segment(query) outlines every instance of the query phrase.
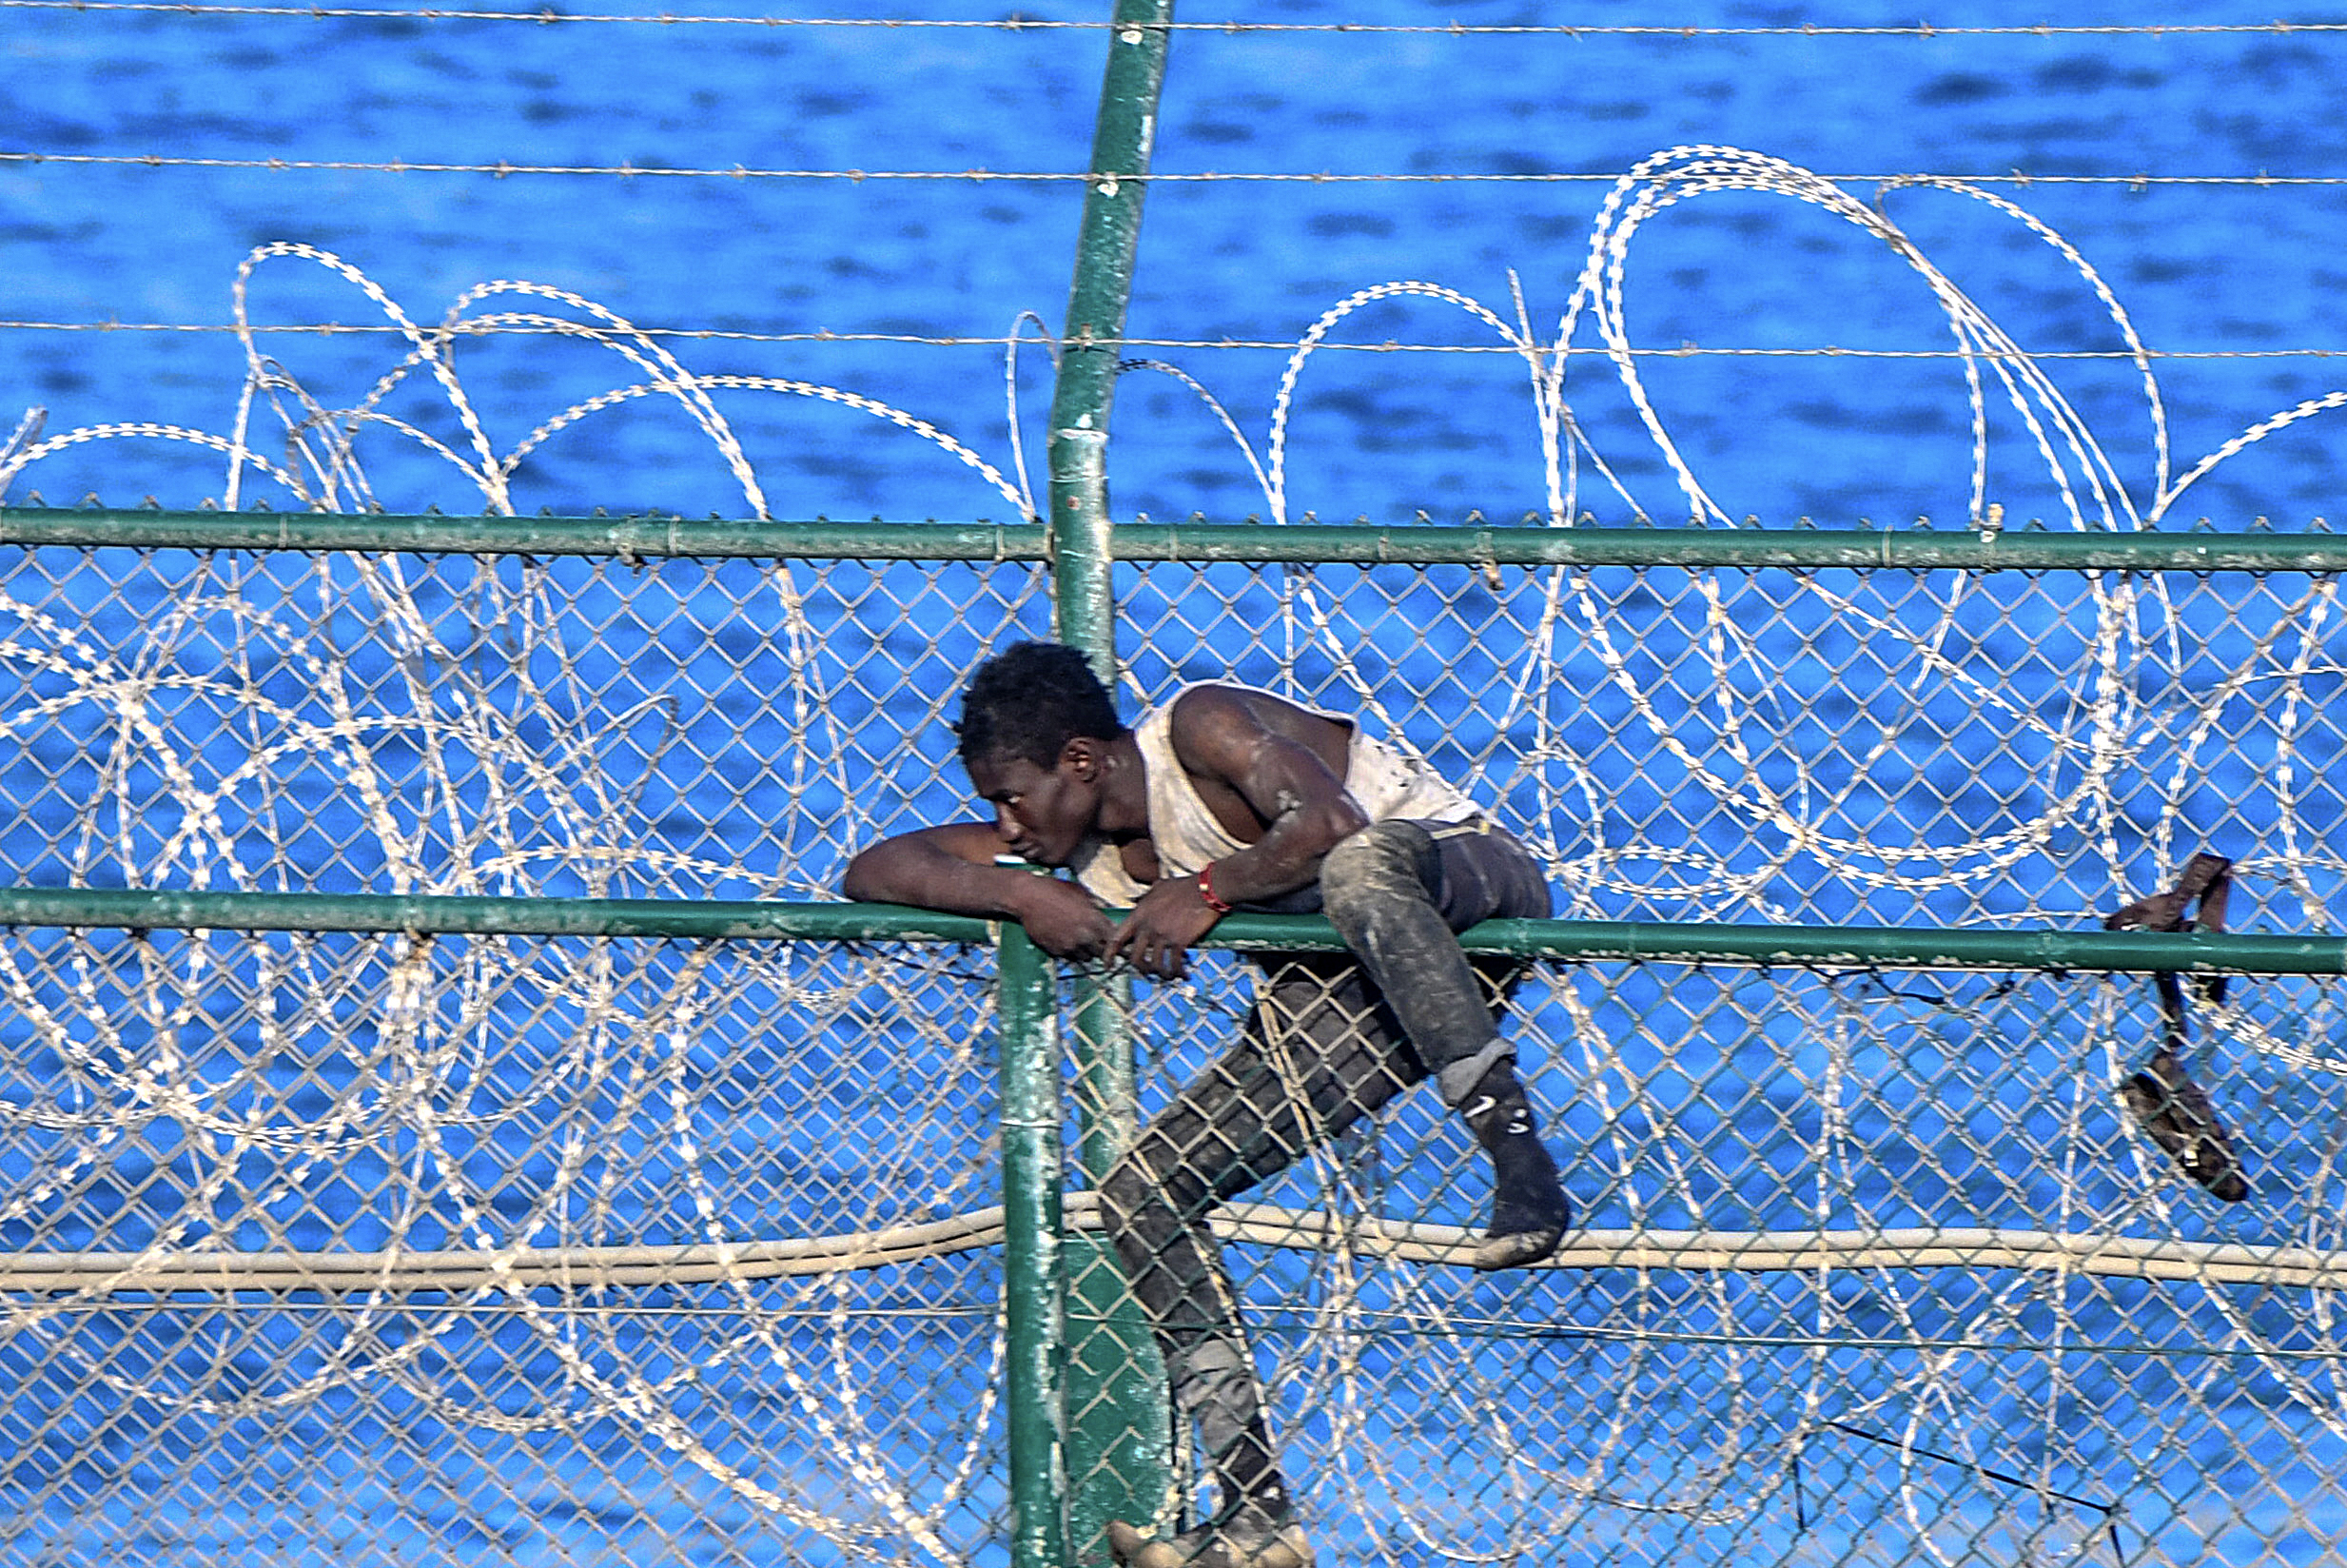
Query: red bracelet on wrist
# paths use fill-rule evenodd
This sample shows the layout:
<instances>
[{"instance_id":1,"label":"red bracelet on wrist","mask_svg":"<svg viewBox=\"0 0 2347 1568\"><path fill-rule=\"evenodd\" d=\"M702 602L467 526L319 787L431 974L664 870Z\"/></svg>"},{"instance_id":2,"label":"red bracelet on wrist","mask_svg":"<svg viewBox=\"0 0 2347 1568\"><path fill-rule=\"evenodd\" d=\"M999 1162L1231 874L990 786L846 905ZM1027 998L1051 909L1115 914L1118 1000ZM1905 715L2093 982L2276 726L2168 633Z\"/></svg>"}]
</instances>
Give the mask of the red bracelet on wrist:
<instances>
[{"instance_id":1,"label":"red bracelet on wrist","mask_svg":"<svg viewBox=\"0 0 2347 1568\"><path fill-rule=\"evenodd\" d=\"M1208 909L1220 916L1233 912L1233 906L1216 893L1213 888L1211 875L1212 866L1210 862L1202 868L1197 877L1198 887L1203 900Z\"/></svg>"}]
</instances>

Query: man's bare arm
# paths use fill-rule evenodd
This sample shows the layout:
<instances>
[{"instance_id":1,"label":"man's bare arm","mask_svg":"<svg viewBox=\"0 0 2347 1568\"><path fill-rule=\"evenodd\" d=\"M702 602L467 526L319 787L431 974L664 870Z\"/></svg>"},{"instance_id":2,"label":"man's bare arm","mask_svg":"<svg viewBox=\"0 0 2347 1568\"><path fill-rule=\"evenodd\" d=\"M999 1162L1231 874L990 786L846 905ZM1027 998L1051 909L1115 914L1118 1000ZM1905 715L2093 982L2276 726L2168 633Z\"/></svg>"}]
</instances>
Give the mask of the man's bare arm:
<instances>
[{"instance_id":1,"label":"man's bare arm","mask_svg":"<svg viewBox=\"0 0 2347 1568\"><path fill-rule=\"evenodd\" d=\"M842 892L853 900L907 904L949 912L1018 920L1046 951L1063 958L1099 957L1114 929L1088 894L1069 883L994 862L1005 844L994 825L968 822L917 830L872 844L851 859L842 879Z\"/></svg>"}]
</instances>

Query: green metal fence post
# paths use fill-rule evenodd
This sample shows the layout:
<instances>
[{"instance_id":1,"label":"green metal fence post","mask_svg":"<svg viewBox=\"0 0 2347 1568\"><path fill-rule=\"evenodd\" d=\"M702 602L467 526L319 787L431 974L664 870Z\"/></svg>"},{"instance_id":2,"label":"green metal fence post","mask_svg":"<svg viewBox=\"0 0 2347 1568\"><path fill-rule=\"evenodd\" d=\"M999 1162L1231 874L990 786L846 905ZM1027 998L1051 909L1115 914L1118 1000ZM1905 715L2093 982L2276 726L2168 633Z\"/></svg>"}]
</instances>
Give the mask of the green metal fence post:
<instances>
[{"instance_id":1,"label":"green metal fence post","mask_svg":"<svg viewBox=\"0 0 2347 1568\"><path fill-rule=\"evenodd\" d=\"M1049 964L1020 925L1004 924L998 945L998 1002L1003 1173L1009 1481L1013 1512L1012 1568L1067 1568L1061 1373L1066 1352L1061 1238L1062 1122L1054 989Z\"/></svg>"},{"instance_id":2,"label":"green metal fence post","mask_svg":"<svg viewBox=\"0 0 2347 1568\"><path fill-rule=\"evenodd\" d=\"M1117 0L1049 427L1050 532L1059 637L1085 653L1112 691L1118 677L1105 447L1173 10L1173 0ZM1164 1499L1169 1472L1170 1413L1155 1345L1109 1249L1094 1238L1070 1241L1071 1330L1069 1373L1070 1521L1078 1550L1094 1553L1109 1518L1147 1519ZM1136 1096L1127 984L1095 982L1081 987L1076 1011L1085 1168L1096 1186L1129 1136Z\"/></svg>"},{"instance_id":3,"label":"green metal fence post","mask_svg":"<svg viewBox=\"0 0 2347 1568\"><path fill-rule=\"evenodd\" d=\"M1107 59L1050 421L1050 507L1059 635L1087 652L1105 680L1115 678L1114 617L1106 477L1108 424L1133 275L1147 172L1166 57L1173 0L1118 0L1110 30Z\"/></svg>"}]
</instances>

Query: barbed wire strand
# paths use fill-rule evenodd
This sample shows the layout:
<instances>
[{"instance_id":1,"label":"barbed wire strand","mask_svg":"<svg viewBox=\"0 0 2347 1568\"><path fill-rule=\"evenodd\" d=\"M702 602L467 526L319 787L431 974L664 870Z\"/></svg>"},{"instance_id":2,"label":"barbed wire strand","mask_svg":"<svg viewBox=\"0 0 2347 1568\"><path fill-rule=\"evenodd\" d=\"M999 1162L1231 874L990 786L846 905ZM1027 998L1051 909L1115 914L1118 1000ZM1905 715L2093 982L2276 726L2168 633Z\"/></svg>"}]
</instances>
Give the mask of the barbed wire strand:
<instances>
[{"instance_id":1,"label":"barbed wire strand","mask_svg":"<svg viewBox=\"0 0 2347 1568\"><path fill-rule=\"evenodd\" d=\"M2347 32L2347 22L2146 23L1980 25L1912 24L1879 26L1799 24L1735 26L1649 24L1642 25L1310 23L1227 21L1138 23L1095 19L1065 20L1011 16L988 19L893 17L792 17L753 14L694 16L668 12L573 13L553 9L500 10L431 7L410 10L315 5L225 6L185 0L0 0L0 10L33 10L320 20L508 22L543 26L573 24L856 29L920 29L1027 32L1126 30L1236 35L1292 33L1385 35L1713 38L1775 37L1869 38L2261 35Z\"/></svg>"},{"instance_id":2,"label":"barbed wire strand","mask_svg":"<svg viewBox=\"0 0 2347 1568\"><path fill-rule=\"evenodd\" d=\"M902 1175L974 1148L964 1130L988 1113L963 1088L981 1061L983 992L930 990L923 972L883 953L809 971L781 956L704 946L652 951L634 970L614 958L616 944L425 944L400 936L370 944L355 963L341 942L255 945L234 974L201 943L72 937L65 947L0 944L0 994L62 1065L72 1087L30 1107L52 1129L68 1135L11 1204L28 1217L158 1127L192 1140L191 1178L160 1183L142 1203L157 1216L137 1251L71 1254L73 1300L44 1299L14 1309L27 1333L111 1290L151 1289L231 1264L216 1239L259 1244L285 1235L274 1188L300 1190L312 1163L371 1159L397 1178L360 1197L380 1243L339 1228L340 1279L374 1288L342 1296L321 1350L284 1358L264 1380L228 1355L245 1341L154 1362L56 1334L44 1346L44 1376L57 1384L218 1424L335 1399L363 1411L420 1409L431 1420L514 1434L607 1424L736 1501L842 1543L834 1555L888 1561L872 1541L913 1541L928 1561L951 1561L942 1519L992 1452L990 1392L903 1442L884 1423L905 1366L867 1347L849 1328L848 1308L915 1292L888 1276L815 1275L835 1294L751 1285L747 1205L839 1193L827 1219L861 1252L866 1237L976 1208L964 1188L908 1189ZM1848 1063L1821 1094L1832 1109L1800 1157L1818 1171L1814 1204L1780 1234L1773 1258L1754 1233L1731 1231L1706 1152L1714 1146L1639 1132L1672 1126L1667 1102L1678 1091L1653 1082L1639 1061L1676 1043L1671 1012L1637 1002L1646 977L1555 984L1570 1029L1556 1037L1559 1057L1578 1046L1602 1128L1587 1164L1609 1185L1594 1203L1624 1209L1657 1271L1717 1261L1716 1275L1685 1291L1670 1273L1649 1278L1646 1259L1607 1259L1630 1283L1588 1331L1633 1347L1607 1349L1581 1396L1594 1439L1568 1455L1538 1427L1484 1421L1486 1391L1505 1397L1493 1359L1468 1362L1459 1347L1485 1332L1483 1308L1404 1274L1399 1265L1455 1253L1457 1235L1397 1228L1375 1205L1410 1190L1375 1165L1320 1157L1304 1173L1316 1196L1289 1213L1234 1205L1221 1217L1256 1247L1308 1243L1334 1261L1283 1300L1309 1313L1310 1357L1286 1362L1309 1407L1331 1410L1332 1466L1363 1518L1371 1499L1396 1499L1383 1538L1476 1561L1550 1559L1553 1542L1586 1528L1582 1506L1678 1517L1670 1529L1736 1523L1768 1502L1771 1455L1826 1424L1984 1427L2001 1434L2076 1410L2087 1382L2072 1368L2085 1314L2134 1296L2087 1296L2075 1284L2100 1263L2121 1274L2130 1249L2181 1258L2193 1290L2163 1298L2195 1328L2191 1354L2211 1344L2255 1358L2251 1371L2279 1389L2275 1431L2339 1430L2337 1404L2282 1358L2339 1354L2335 1316L2318 1292L2338 1277L2325 1176L2304 1179L2283 1215L2298 1254L2330 1273L2284 1282L2260 1272L2249 1284L2305 1291L2276 1336L2195 1243L2180 1241L2142 1140L2131 1144L2133 1171L2103 1197L2065 1167L2053 1258L2059 1335L2021 1337L2013 1328L2045 1303L2040 1279L1995 1280L1968 1297L1951 1298L1942 1275L1899 1277L1892 1257L1829 1253L1820 1239L1850 1234L1878 1247L1907 1234L1945 1245L1933 1267L2013 1267L1958 1210L1955 1224L1895 1230L1844 1220L1881 1186L1844 1114L1880 1097L1863 1055L1895 1063L1916 1036L1898 1001L1868 1034L1836 1047ZM2003 915L2034 922L2074 913L2071 893L2104 893L2125 872L2113 822L2135 820L2166 861L2244 691L2255 689L2282 771L2275 788L2284 824L2275 860L2317 867L2332 887L2341 871L2316 833L2301 847L2293 761L2321 736L2300 737L2301 701L2311 703L2335 669L2336 585L2261 589L2190 654L2159 654L2161 615L2126 580L2089 578L2079 598L2019 602L2005 625L2024 625L2049 701L2015 684L2012 660L1976 659L1945 644L1953 589L1944 607L1902 589L1886 599L1829 581L1808 589L1815 613L1772 598L1772 586L1739 600L1702 581L1663 606L1687 628L1687 657L1657 672L1631 648L1655 623L1646 597L1614 598L1587 574L1549 572L1532 589L1545 607L1522 678L1527 691L1602 695L1626 715L1610 745L1662 759L1711 793L1711 816L1739 826L1750 843L1796 843L1840 885L1920 898L1948 889L1984 902L2027 883L2014 871L2036 857L2058 871L2060 890ZM13 737L25 748L99 713L89 743L109 808L151 837L117 839L119 863L147 886L224 874L257 881L305 851L290 834L260 866L239 857L286 785L337 774L363 824L363 864L383 864L401 891L480 892L518 868L518 886L533 892L584 885L603 896L623 865L630 888L677 897L694 882L665 856L710 854L701 875L764 881L768 873L729 839L673 848L656 803L640 807L627 772L606 774L598 735L631 735L632 691L608 694L596 659L659 646L694 608L716 608L684 582L655 578L581 619L552 603L600 603L622 560L579 589L537 574L486 578L476 607L443 619L436 590L387 567L346 578L328 557L304 576L166 595L166 609L136 617L120 646L89 628L80 590L29 584L30 601L10 600L11 657L38 673L44 701L18 717ZM1848 667L1875 695L1877 737L1922 733L1934 710L1922 678L2026 733L2024 806L1945 840L1885 841L1864 793L1827 775L1867 779L1890 741L1861 758L1853 730L1819 764L1797 755L1790 780L1749 735L1786 732L1773 627L1815 624L1889 652L1873 664ZM238 315L255 262L283 260L328 268L383 309L410 350L349 410L289 396L272 409L292 442L311 441L331 421L374 433L385 391L399 384L435 395L469 422L473 408L446 346L464 312L515 294L579 314L552 328L620 354L634 378L655 365L658 378L596 393L542 422L521 444L471 459L435 448L500 498L502 479L540 438L623 401L756 383L762 388L849 403L948 450L943 430L870 398L772 378L705 376L650 351L636 327L583 296L503 279L466 292L438 327L408 312L355 266L308 245L261 247L239 272ZM733 1117L698 1114L698 1085L760 1078L795 1083L825 1069L823 1053L838 1029L880 1015L910 1034L904 1077L917 1112L890 1122L904 1163L863 1166L836 1186L769 1186L740 1207L718 1196L732 1152ZM1884 238L1909 244L1880 216L1780 161L1711 147L1673 148L1643 163L1590 240L1588 284L1547 343L1468 295L1406 280L1357 291L1295 345L1282 405L1301 368L1343 313L1398 291L1431 293L1496 331L1537 379L1586 308L1616 359L1632 354L1620 303L1637 231L1674 204L1741 188L1828 206ZM1569 794L1580 766L1555 732L1520 755L1526 776L1561 782L1544 796L1542 853L1577 873L1559 879L1599 909L1616 912L1671 897L1726 918L1750 912L1784 918L1771 884L1790 858L1758 870L1690 833L1686 849L1642 839L1601 849ZM661 1342L597 1314L583 1331L573 1306L597 1307L597 1284L580 1274L537 1275L529 1266L610 1238L663 1241L723 1278L728 1325L719 1333ZM1844 1394L1839 1362L1809 1362L1801 1424L1787 1434L1770 1366L1774 1319L1744 1320L1744 1298L1731 1298L1726 1269L1799 1258L1808 1276L1774 1304L1808 1319L1802 1339L1822 1348L1853 1343L1842 1326L1860 1322L1840 1292L1850 1268L1866 1265L1869 1331L1920 1368L1892 1395ZM2161 472L2154 506L2126 498L2095 433L2035 371L1999 372L2005 399L2027 418L2031 450L2082 522L2156 521L2185 484L2247 445L2308 415L2318 400L2274 414L2170 483ZM1419 1507L1360 1419L1362 1404L1385 1388L1400 1410L1432 1409L1435 1433L1466 1432L1475 1455L1525 1488L1511 1494L1504 1556ZM725 721L769 737L771 752L853 755L848 744L825 747L812 715L830 716L875 696L862 686L866 657L847 642L792 633L779 667L788 685ZM412 1268L435 1254L465 1261L460 1309L489 1303L518 1314L513 1364L547 1366L545 1382L461 1372L473 1348L453 1321L405 1339L385 1284L392 1264ZM1682 1364L1648 1352L1687 1324L1740 1335L1704 1364L1703 1420L1672 1438L1692 1458L1658 1485L1642 1483L1652 1389ZM2095 991L2065 1067L2072 1106L2106 1107L2123 1050L2133 1050L2115 990ZM2272 1020L2271 1045L2234 1029L2226 1039L2294 1068L2334 1069L2302 990L2241 1003ZM1972 362L2030 366L2031 357L1909 246L1897 253L1926 274ZM789 790L804 838L819 854L876 826L853 790ZM1457 1380L1420 1397L1413 1383L1376 1381L1366 1349L1398 1303L1428 1352L1416 1365ZM1952 1355L1929 1348L1961 1340L2010 1358L2018 1342L2046 1343L2034 1383L2018 1406ZM738 597L713 583L729 618L803 627L797 591L784 570ZM2144 726L2166 726L2176 781L2141 797L2159 807L2156 820L2132 819L2125 772L2136 768ZM1745 1040L1772 1036L1780 1017L1808 1031L1818 1009L1683 994L1672 1005L1691 1018L1731 1008L1749 1020ZM1627 362L1620 367L1685 497L1709 504L1693 461ZM230 1036L208 1052L184 1048L223 995L255 998L259 1053ZM521 1128L530 1148L559 1151L525 1183L479 1159L484 1127ZM484 1050L511 1051L502 1024L520 1008L575 1031L551 1049L483 1069ZM1558 428L1543 451L1558 513L1578 496L1556 471L1571 413L1555 382L1535 379L1537 415ZM808 1018L748 1055L724 1043L739 1018ZM300 1049L320 1065L292 1079L282 1110L257 1067ZM91 427L28 448L26 461L88 439L174 435L166 427ZM999 1332L970 1346L975 1386L991 1391L1007 1353ZM753 1428L727 1401L736 1368L759 1368ZM1384 608L1308 598L1316 647L1334 620ZM233 441L187 431L235 463L260 462L240 414ZM414 755L429 782L412 819L391 806ZM316 448L336 485L362 472L347 439ZM335 1283L311 1256L280 1255L291 1289ZM323 1127L298 1097L332 1081L352 1085ZM462 809L479 775L490 799L551 807L489 811L475 830ZM1262 602L1245 586L1201 581L1226 615ZM876 601L890 622L960 577L934 576L921 596ZM2115 1485L2156 1472L2136 1447L2113 1456ZM247 374L268 390L298 389L290 375L255 354ZM1396 1119L1395 1172L1431 1169ZM1966 1032L1999 1039L2003 1018L1968 1003ZM707 700L770 678L764 667L744 663ZM2227 1406L2186 1407L2171 1436L2178 1442ZM2105 1137L2080 1114L2051 1154ZM168 817L137 810L153 776L174 808ZM455 657L442 628L464 626L484 657ZM2283 1146L2275 1163L2296 1171L2318 1134ZM1733 1241L1716 1260L1691 1258L1689 1237ZM637 1194L678 1218L646 1234ZM362 649L378 642L400 655L378 679ZM216 766L206 748L250 734L244 754ZM1572 1313L1509 1310L1543 1334ZM1197 632L1180 618L1144 636L1194 643ZM777 874L812 879L812 859L792 850ZM1281 658L1285 689L1302 691L1293 639ZM776 1116L787 1142L802 1128L846 1125ZM782 1310L829 1303L824 1328ZM997 600L1002 625L1024 619L1016 594ZM1897 1502L1915 1519L1918 1492L1895 1478ZM1285 503L1277 465L1266 465L1264 490ZM975 607L967 629L990 632L993 611ZM2105 847L2075 853L2059 846L2099 833ZM915 705L910 719L934 733L933 706ZM302 497L303 471L289 462L281 481ZM2017 1147L2039 1149L2037 1129L2016 1127ZM1444 1250L1413 1258L1399 1244L1413 1241ZM279 1181L244 1186L252 1172L284 1171ZM1690 1066L1711 1105L1710 1085L1726 1082ZM143 590L113 587L122 603L145 602ZM257 999L300 996L308 1012ZM1954 813L1967 802L1952 791L1939 798ZM691 421L706 441L719 435L711 421ZM2208 1026L2227 1030L2233 1019L2213 1009Z\"/></svg>"},{"instance_id":3,"label":"barbed wire strand","mask_svg":"<svg viewBox=\"0 0 2347 1568\"><path fill-rule=\"evenodd\" d=\"M841 169L671 167L624 161L617 165L483 164L394 159L389 161L212 157L154 153L68 153L21 150L0 152L0 164L204 168L238 171L488 175L492 177L546 176L619 178L770 180L1089 184L1613 184L1622 176L1617 171L1475 172L1430 173L1301 171L1153 171L1145 175L1107 175L1086 170L900 169ZM2016 169L2007 172L1923 176L1916 172L1820 174L1811 177L1829 184L1873 185L1930 178L2027 188L2036 186L2119 186L2138 190L2158 186L2239 186L2263 188L2347 186L2347 175L2198 174L2038 174ZM23 0L0 0L1 7Z\"/></svg>"},{"instance_id":4,"label":"barbed wire strand","mask_svg":"<svg viewBox=\"0 0 2347 1568\"><path fill-rule=\"evenodd\" d=\"M1736 358L1755 359L1838 358L1860 360L1976 360L2131 362L2138 356L2133 350L1979 350L1968 355L1957 349L1865 348L1832 344L1802 347L1685 344L1628 349L1632 357L1661 359ZM368 323L261 323L0 320L0 331L258 335L331 337L398 335L399 327ZM765 332L743 329L636 326L631 329L647 338L782 343L891 343L925 346L1004 348L1021 341L1007 334L924 334L816 330ZM2347 358L2347 348L2296 347L2256 350L2142 349L2143 358L2169 361L2255 361ZM1388 340L1377 342L1320 343L1319 352L1517 355L1521 350L1510 345ZM1126 348L1294 351L1294 339L1172 339L1133 337L1117 340ZM457 335L480 338L567 336L550 325L459 323L450 329ZM1600 345L1551 346L1546 352L1573 357L1610 358L1616 352Z\"/></svg>"}]
</instances>

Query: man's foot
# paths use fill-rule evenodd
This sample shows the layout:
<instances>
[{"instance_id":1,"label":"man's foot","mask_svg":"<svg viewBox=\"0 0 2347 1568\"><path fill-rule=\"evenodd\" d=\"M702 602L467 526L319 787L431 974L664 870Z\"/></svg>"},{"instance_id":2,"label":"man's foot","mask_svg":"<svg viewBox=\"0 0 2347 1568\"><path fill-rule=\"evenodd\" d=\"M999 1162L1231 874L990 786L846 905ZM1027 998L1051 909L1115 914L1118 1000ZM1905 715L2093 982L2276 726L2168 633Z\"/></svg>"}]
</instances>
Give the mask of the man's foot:
<instances>
[{"instance_id":1,"label":"man's foot","mask_svg":"<svg viewBox=\"0 0 2347 1568\"><path fill-rule=\"evenodd\" d=\"M1529 1104L1507 1064L1501 1064L1486 1078L1478 1096L1460 1108L1493 1163L1496 1191L1487 1234L1469 1260L1476 1269L1487 1271L1530 1265L1553 1256L1571 1222L1571 1210L1554 1159L1541 1140Z\"/></svg>"},{"instance_id":2,"label":"man's foot","mask_svg":"<svg viewBox=\"0 0 2347 1568\"><path fill-rule=\"evenodd\" d=\"M2185 1074L2181 1065L2163 1048L2145 1068L2122 1084L2122 1100L2141 1125L2190 1177L2221 1200L2239 1203L2248 1197L2250 1189L2223 1128L2205 1091Z\"/></svg>"},{"instance_id":3,"label":"man's foot","mask_svg":"<svg viewBox=\"0 0 2347 1568\"><path fill-rule=\"evenodd\" d=\"M1528 1230L1489 1234L1478 1244L1470 1260L1472 1266L1479 1271L1494 1271L1528 1266L1546 1261L1558 1250L1566 1225L1559 1225Z\"/></svg>"},{"instance_id":4,"label":"man's foot","mask_svg":"<svg viewBox=\"0 0 2347 1568\"><path fill-rule=\"evenodd\" d=\"M1114 1560L1126 1568L1311 1568L1314 1558L1302 1527L1287 1515L1275 1515L1256 1505L1243 1503L1219 1520L1163 1539L1152 1538L1119 1519L1108 1523L1107 1534Z\"/></svg>"},{"instance_id":5,"label":"man's foot","mask_svg":"<svg viewBox=\"0 0 2347 1568\"><path fill-rule=\"evenodd\" d=\"M1496 1186L1488 1231L1471 1257L1472 1265L1481 1272L1525 1266L1546 1260L1556 1251L1571 1222L1571 1209L1553 1159L1535 1133L1509 1139L1494 1150Z\"/></svg>"}]
</instances>

